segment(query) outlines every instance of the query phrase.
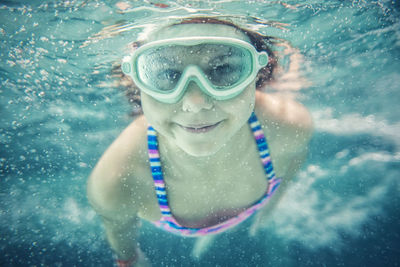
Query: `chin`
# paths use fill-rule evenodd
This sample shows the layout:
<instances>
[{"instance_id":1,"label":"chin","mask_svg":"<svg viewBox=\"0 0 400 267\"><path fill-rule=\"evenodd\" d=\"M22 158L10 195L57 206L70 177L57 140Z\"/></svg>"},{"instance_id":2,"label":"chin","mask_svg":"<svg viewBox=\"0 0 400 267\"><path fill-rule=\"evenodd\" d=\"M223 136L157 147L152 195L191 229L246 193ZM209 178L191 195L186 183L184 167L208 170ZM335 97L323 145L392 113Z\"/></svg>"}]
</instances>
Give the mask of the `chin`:
<instances>
[{"instance_id":1,"label":"chin","mask_svg":"<svg viewBox=\"0 0 400 267\"><path fill-rule=\"evenodd\" d=\"M206 144L208 145L200 145L200 144L195 146L193 145L181 145L180 148L189 155L195 157L204 157L211 156L217 153L222 147L221 145L218 146L214 144L212 145Z\"/></svg>"}]
</instances>

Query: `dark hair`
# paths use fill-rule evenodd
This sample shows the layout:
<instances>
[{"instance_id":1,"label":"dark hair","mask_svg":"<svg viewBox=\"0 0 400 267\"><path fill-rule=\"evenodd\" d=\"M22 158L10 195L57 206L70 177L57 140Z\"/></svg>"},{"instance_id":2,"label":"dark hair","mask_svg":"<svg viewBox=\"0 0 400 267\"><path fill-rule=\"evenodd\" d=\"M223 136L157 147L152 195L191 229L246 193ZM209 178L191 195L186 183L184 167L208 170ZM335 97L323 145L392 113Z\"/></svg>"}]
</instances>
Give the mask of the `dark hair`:
<instances>
[{"instance_id":1,"label":"dark hair","mask_svg":"<svg viewBox=\"0 0 400 267\"><path fill-rule=\"evenodd\" d=\"M243 28L230 21L209 17L193 17L191 18L186 18L176 23L172 24L166 27L184 24L217 24L230 26L243 33L249 37L251 44L255 47L258 52L265 51L268 53L269 59L268 65L260 70L257 76L256 85L256 89L260 90L268 83L274 80L274 75L277 65L277 59L270 47L276 40L274 37L266 36L251 30ZM132 115L135 116L143 113L142 112L140 98L140 90L136 86L131 79L122 73L120 65L116 65L112 71L114 76L120 79L119 85L125 87L126 93L130 103L133 105ZM139 47L143 42L138 41L131 44L133 48Z\"/></svg>"}]
</instances>

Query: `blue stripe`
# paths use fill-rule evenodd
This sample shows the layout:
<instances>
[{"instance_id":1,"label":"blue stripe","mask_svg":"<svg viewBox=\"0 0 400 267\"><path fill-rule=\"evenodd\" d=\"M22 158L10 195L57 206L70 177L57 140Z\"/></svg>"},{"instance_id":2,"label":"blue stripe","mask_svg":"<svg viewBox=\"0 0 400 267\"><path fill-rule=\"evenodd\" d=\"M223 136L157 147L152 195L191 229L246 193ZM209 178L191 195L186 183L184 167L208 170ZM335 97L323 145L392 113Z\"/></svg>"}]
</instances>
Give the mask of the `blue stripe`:
<instances>
[{"instance_id":1,"label":"blue stripe","mask_svg":"<svg viewBox=\"0 0 400 267\"><path fill-rule=\"evenodd\" d=\"M159 204L163 205L168 204L167 200L165 199L158 198L158 200Z\"/></svg>"},{"instance_id":2,"label":"blue stripe","mask_svg":"<svg viewBox=\"0 0 400 267\"><path fill-rule=\"evenodd\" d=\"M269 162L264 165L264 169L267 168L269 168L271 166L272 168L271 164L272 165L271 161Z\"/></svg>"},{"instance_id":3,"label":"blue stripe","mask_svg":"<svg viewBox=\"0 0 400 267\"><path fill-rule=\"evenodd\" d=\"M154 172L160 172L161 174L161 167L159 166L154 166L156 167L151 167L151 171Z\"/></svg>"},{"instance_id":4,"label":"blue stripe","mask_svg":"<svg viewBox=\"0 0 400 267\"><path fill-rule=\"evenodd\" d=\"M263 137L257 140L256 141L257 144L266 143L266 141L265 137Z\"/></svg>"},{"instance_id":5,"label":"blue stripe","mask_svg":"<svg viewBox=\"0 0 400 267\"><path fill-rule=\"evenodd\" d=\"M148 135L148 141L157 142L157 136L155 135Z\"/></svg>"},{"instance_id":6,"label":"blue stripe","mask_svg":"<svg viewBox=\"0 0 400 267\"><path fill-rule=\"evenodd\" d=\"M270 164L265 166L264 167L264 168L268 174L269 173L272 171L273 171L272 165Z\"/></svg>"},{"instance_id":7,"label":"blue stripe","mask_svg":"<svg viewBox=\"0 0 400 267\"><path fill-rule=\"evenodd\" d=\"M155 180L163 180L163 178L162 173L152 173L154 181Z\"/></svg>"},{"instance_id":8,"label":"blue stripe","mask_svg":"<svg viewBox=\"0 0 400 267\"><path fill-rule=\"evenodd\" d=\"M257 121L257 117L256 117L254 112L253 112L248 120L250 123Z\"/></svg>"},{"instance_id":9,"label":"blue stripe","mask_svg":"<svg viewBox=\"0 0 400 267\"><path fill-rule=\"evenodd\" d=\"M167 221L163 221L170 226L175 229L187 229L187 228L179 226L172 222Z\"/></svg>"},{"instance_id":10,"label":"blue stripe","mask_svg":"<svg viewBox=\"0 0 400 267\"><path fill-rule=\"evenodd\" d=\"M158 142L154 141L148 140L148 144L150 145L154 145L157 146Z\"/></svg>"},{"instance_id":11,"label":"blue stripe","mask_svg":"<svg viewBox=\"0 0 400 267\"><path fill-rule=\"evenodd\" d=\"M149 149L156 150L158 149L157 145L154 145L149 143L148 146Z\"/></svg>"},{"instance_id":12,"label":"blue stripe","mask_svg":"<svg viewBox=\"0 0 400 267\"><path fill-rule=\"evenodd\" d=\"M260 158L263 159L267 159L265 158L270 157L269 151L267 150L262 150L264 151L260 151ZM264 153L264 155L261 155L261 153Z\"/></svg>"},{"instance_id":13,"label":"blue stripe","mask_svg":"<svg viewBox=\"0 0 400 267\"><path fill-rule=\"evenodd\" d=\"M158 199L160 199L167 200L167 199L166 195L158 194L156 194Z\"/></svg>"},{"instance_id":14,"label":"blue stripe","mask_svg":"<svg viewBox=\"0 0 400 267\"><path fill-rule=\"evenodd\" d=\"M258 147L259 151L263 151L268 149L268 147L266 143L262 143L264 144L258 144Z\"/></svg>"},{"instance_id":15,"label":"blue stripe","mask_svg":"<svg viewBox=\"0 0 400 267\"><path fill-rule=\"evenodd\" d=\"M276 187L277 189L280 184L280 182L279 182L277 183L273 186L271 190L271 195L276 189Z\"/></svg>"},{"instance_id":16,"label":"blue stripe","mask_svg":"<svg viewBox=\"0 0 400 267\"><path fill-rule=\"evenodd\" d=\"M160 158L152 158L151 157L150 162L160 162Z\"/></svg>"},{"instance_id":17,"label":"blue stripe","mask_svg":"<svg viewBox=\"0 0 400 267\"><path fill-rule=\"evenodd\" d=\"M155 188L156 190L165 192L166 191L165 188L155 186Z\"/></svg>"},{"instance_id":18,"label":"blue stripe","mask_svg":"<svg viewBox=\"0 0 400 267\"><path fill-rule=\"evenodd\" d=\"M259 142L257 142L257 146L260 147L267 147L267 145L264 139L263 141Z\"/></svg>"},{"instance_id":19,"label":"blue stripe","mask_svg":"<svg viewBox=\"0 0 400 267\"><path fill-rule=\"evenodd\" d=\"M210 229L207 230L207 233L213 232L218 230L223 227L221 226L220 226Z\"/></svg>"}]
</instances>

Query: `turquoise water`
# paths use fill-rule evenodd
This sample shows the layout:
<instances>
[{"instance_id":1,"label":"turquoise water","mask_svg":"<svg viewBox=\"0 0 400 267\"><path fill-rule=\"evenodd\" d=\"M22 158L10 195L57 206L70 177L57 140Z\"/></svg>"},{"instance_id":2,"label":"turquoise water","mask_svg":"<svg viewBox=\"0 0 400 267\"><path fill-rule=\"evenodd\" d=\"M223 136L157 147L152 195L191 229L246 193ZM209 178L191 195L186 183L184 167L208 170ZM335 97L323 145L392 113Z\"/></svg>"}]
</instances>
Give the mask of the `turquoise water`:
<instances>
[{"instance_id":1,"label":"turquoise water","mask_svg":"<svg viewBox=\"0 0 400 267\"><path fill-rule=\"evenodd\" d=\"M129 115L131 108L122 90L116 86L111 73L112 66L124 53L126 44L134 40L143 29L171 18L200 14L237 16L243 24L286 40L304 57L299 69L309 85L298 92L298 83L286 76L285 92L296 93L300 101L308 107L314 119L315 133L311 143L309 159L276 210L253 237L248 232L249 222L230 233L224 233L212 240L199 241L173 236L144 223L141 238L142 247L155 266L311 266L400 266L400 233L398 224L400 217L400 124L399 115L400 81L400 6L398 1L309 1L305 4L299 1L160 1L164 6L146 1L19 1L0 1L0 85L0 204L0 266L112 266L112 257L105 240L99 219L88 205L85 194L86 178L102 153L132 119ZM288 58L282 58L283 69L288 68Z\"/></svg>"}]
</instances>

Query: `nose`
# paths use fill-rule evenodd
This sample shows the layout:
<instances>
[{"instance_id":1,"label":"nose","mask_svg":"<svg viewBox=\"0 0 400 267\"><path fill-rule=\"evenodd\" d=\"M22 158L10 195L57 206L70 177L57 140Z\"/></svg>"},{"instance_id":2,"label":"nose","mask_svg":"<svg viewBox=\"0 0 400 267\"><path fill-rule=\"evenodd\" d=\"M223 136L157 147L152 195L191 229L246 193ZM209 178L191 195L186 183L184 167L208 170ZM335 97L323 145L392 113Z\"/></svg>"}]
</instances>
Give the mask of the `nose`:
<instances>
[{"instance_id":1,"label":"nose","mask_svg":"<svg viewBox=\"0 0 400 267\"><path fill-rule=\"evenodd\" d=\"M204 109L209 109L213 108L213 102L210 96L209 96L203 92L196 82L192 81L190 81L182 98L182 110L184 111L196 113Z\"/></svg>"}]
</instances>

